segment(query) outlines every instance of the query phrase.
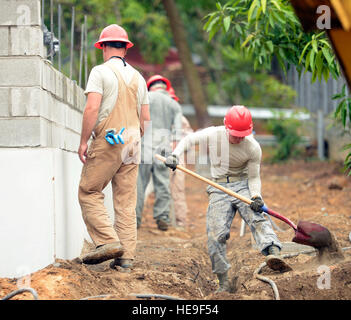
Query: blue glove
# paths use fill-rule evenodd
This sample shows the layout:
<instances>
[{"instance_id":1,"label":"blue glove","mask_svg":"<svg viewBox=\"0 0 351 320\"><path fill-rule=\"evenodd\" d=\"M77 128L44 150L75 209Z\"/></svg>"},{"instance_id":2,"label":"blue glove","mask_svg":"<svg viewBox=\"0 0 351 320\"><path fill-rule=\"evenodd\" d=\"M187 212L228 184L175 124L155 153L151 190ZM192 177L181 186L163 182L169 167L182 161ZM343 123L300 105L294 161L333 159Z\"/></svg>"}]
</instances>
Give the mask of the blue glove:
<instances>
[{"instance_id":1,"label":"blue glove","mask_svg":"<svg viewBox=\"0 0 351 320\"><path fill-rule=\"evenodd\" d=\"M120 144L124 144L124 140L122 136L122 134L125 129L124 126L117 135L115 131L116 130L112 130L108 131L105 137L106 141L110 144L112 145L122 143Z\"/></svg>"}]
</instances>

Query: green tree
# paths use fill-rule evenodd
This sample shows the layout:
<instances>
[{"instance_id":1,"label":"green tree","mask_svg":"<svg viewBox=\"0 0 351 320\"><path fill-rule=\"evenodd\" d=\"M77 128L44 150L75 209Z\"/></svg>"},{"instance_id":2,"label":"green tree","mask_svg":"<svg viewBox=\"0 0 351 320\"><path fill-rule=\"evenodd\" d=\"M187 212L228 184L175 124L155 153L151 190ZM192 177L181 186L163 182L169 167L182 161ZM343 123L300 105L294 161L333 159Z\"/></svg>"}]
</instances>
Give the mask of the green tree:
<instances>
[{"instance_id":1,"label":"green tree","mask_svg":"<svg viewBox=\"0 0 351 320\"><path fill-rule=\"evenodd\" d=\"M290 65L295 65L299 72L312 72L312 81L321 80L323 78L328 81L330 73L336 78L340 75L339 67L326 36L325 32L311 33L305 33L288 0L232 0L223 5L217 1L217 10L209 14L205 17L206 21L204 29L209 32L209 41L218 33L221 32L225 34L227 38L231 40L234 47L239 48L246 54L251 56L254 60L255 69L261 66L270 71L272 63L272 58L276 57L282 68L285 72Z\"/></svg>"},{"instance_id":2,"label":"green tree","mask_svg":"<svg viewBox=\"0 0 351 320\"><path fill-rule=\"evenodd\" d=\"M208 14L205 18L206 22L204 28L209 34L209 42L213 39L216 34L220 33L225 35L235 48L239 48L247 55L253 58L255 68L262 67L270 71L273 56L276 57L281 67L285 72L293 64L300 74L308 71L312 73L312 82L323 80L328 81L330 74L336 79L340 76L340 68L325 32L317 32L305 33L288 0L232 0L225 3L216 2L216 10ZM351 115L351 109L348 96L342 93L336 97L342 99L334 115L336 119L346 128L346 118ZM351 170L351 151L345 160L345 166L347 170ZM351 148L351 143L344 148Z\"/></svg>"}]
</instances>

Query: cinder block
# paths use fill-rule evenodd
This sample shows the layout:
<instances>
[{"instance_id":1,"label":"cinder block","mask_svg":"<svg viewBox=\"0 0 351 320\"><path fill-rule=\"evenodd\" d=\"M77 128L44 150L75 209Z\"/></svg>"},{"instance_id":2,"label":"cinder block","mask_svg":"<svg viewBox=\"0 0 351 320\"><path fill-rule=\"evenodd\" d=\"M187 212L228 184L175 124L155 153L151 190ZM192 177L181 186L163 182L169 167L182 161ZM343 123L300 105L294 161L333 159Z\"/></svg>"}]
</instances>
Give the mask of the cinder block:
<instances>
[{"instance_id":1,"label":"cinder block","mask_svg":"<svg viewBox=\"0 0 351 320\"><path fill-rule=\"evenodd\" d=\"M18 27L10 27L11 55L29 55L27 56L36 55L44 57L43 33L40 27L32 27L20 26Z\"/></svg>"},{"instance_id":2,"label":"cinder block","mask_svg":"<svg viewBox=\"0 0 351 320\"><path fill-rule=\"evenodd\" d=\"M0 82L2 86L17 86L21 87L26 86L41 86L41 65L42 61L39 57L17 58L4 57L0 57Z\"/></svg>"},{"instance_id":3,"label":"cinder block","mask_svg":"<svg viewBox=\"0 0 351 320\"><path fill-rule=\"evenodd\" d=\"M65 140L64 149L68 151L75 152L77 152L80 144L80 135L71 131L67 129L65 131Z\"/></svg>"},{"instance_id":4,"label":"cinder block","mask_svg":"<svg viewBox=\"0 0 351 320\"><path fill-rule=\"evenodd\" d=\"M54 99L53 95L49 92L45 90L42 90L42 102L40 106L40 110L39 112L41 117L42 117L48 120L52 121L53 119L52 115L52 111L54 103L53 101Z\"/></svg>"},{"instance_id":5,"label":"cinder block","mask_svg":"<svg viewBox=\"0 0 351 320\"><path fill-rule=\"evenodd\" d=\"M49 121L43 118L40 118L40 145L43 147L52 147L52 122Z\"/></svg>"},{"instance_id":6,"label":"cinder block","mask_svg":"<svg viewBox=\"0 0 351 320\"><path fill-rule=\"evenodd\" d=\"M82 122L82 114L81 112L69 107L67 107L66 116L66 128L67 128L73 131L78 134L82 133L81 132Z\"/></svg>"},{"instance_id":7,"label":"cinder block","mask_svg":"<svg viewBox=\"0 0 351 320\"><path fill-rule=\"evenodd\" d=\"M52 120L53 122L62 126L65 126L66 120L66 110L68 107L67 105L60 101L55 98L54 97L54 102L52 108Z\"/></svg>"},{"instance_id":8,"label":"cinder block","mask_svg":"<svg viewBox=\"0 0 351 320\"><path fill-rule=\"evenodd\" d=\"M32 147L40 146L40 117L31 117L29 118L18 118L0 119L0 147L25 147L27 146Z\"/></svg>"},{"instance_id":9,"label":"cinder block","mask_svg":"<svg viewBox=\"0 0 351 320\"><path fill-rule=\"evenodd\" d=\"M65 78L66 82L66 101L69 105L74 106L74 82L68 78L67 77Z\"/></svg>"},{"instance_id":10,"label":"cinder block","mask_svg":"<svg viewBox=\"0 0 351 320\"><path fill-rule=\"evenodd\" d=\"M52 130L52 143L51 147L56 148L64 149L65 143L65 130L64 126L54 123L51 124Z\"/></svg>"},{"instance_id":11,"label":"cinder block","mask_svg":"<svg viewBox=\"0 0 351 320\"><path fill-rule=\"evenodd\" d=\"M10 116L10 88L0 88L0 117L6 117Z\"/></svg>"},{"instance_id":12,"label":"cinder block","mask_svg":"<svg viewBox=\"0 0 351 320\"><path fill-rule=\"evenodd\" d=\"M56 77L55 84L56 88L55 89L55 93L57 97L61 100L63 100L63 82L64 75L62 73L55 69L55 79Z\"/></svg>"},{"instance_id":13,"label":"cinder block","mask_svg":"<svg viewBox=\"0 0 351 320\"><path fill-rule=\"evenodd\" d=\"M8 56L9 54L9 28L7 27L0 27L0 44L1 42L0 51L0 56Z\"/></svg>"},{"instance_id":14,"label":"cinder block","mask_svg":"<svg viewBox=\"0 0 351 320\"><path fill-rule=\"evenodd\" d=\"M77 100L76 109L82 112L83 112L85 107L86 101L86 96L84 94L84 90L79 87L77 87L76 96L77 94Z\"/></svg>"},{"instance_id":15,"label":"cinder block","mask_svg":"<svg viewBox=\"0 0 351 320\"><path fill-rule=\"evenodd\" d=\"M56 74L55 70L48 61L43 61L42 74L42 87L46 90L56 95Z\"/></svg>"},{"instance_id":16,"label":"cinder block","mask_svg":"<svg viewBox=\"0 0 351 320\"><path fill-rule=\"evenodd\" d=\"M11 88L11 112L12 116L38 116L40 113L40 107L43 103L43 98L41 89L37 87L30 87L28 88Z\"/></svg>"},{"instance_id":17,"label":"cinder block","mask_svg":"<svg viewBox=\"0 0 351 320\"><path fill-rule=\"evenodd\" d=\"M1 6L0 15L0 25L5 26L34 26L32 25L41 26L40 0L0 0L0 8Z\"/></svg>"}]
</instances>

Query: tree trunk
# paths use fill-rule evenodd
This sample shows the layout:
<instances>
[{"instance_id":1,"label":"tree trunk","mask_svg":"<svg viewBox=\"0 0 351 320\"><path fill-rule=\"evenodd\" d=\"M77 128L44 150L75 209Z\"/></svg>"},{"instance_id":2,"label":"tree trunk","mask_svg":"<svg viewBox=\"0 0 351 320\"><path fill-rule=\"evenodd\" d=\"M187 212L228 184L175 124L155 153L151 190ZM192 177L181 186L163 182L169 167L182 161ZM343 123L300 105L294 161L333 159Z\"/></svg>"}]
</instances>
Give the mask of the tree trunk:
<instances>
[{"instance_id":1,"label":"tree trunk","mask_svg":"<svg viewBox=\"0 0 351 320\"><path fill-rule=\"evenodd\" d=\"M190 49L188 45L186 32L174 0L162 0L165 9L169 20L174 41L177 47L183 70L188 86L192 102L194 106L197 120L199 128L203 128L211 125L211 121L207 111L207 105L203 91L201 81L195 65L192 60Z\"/></svg>"}]
</instances>

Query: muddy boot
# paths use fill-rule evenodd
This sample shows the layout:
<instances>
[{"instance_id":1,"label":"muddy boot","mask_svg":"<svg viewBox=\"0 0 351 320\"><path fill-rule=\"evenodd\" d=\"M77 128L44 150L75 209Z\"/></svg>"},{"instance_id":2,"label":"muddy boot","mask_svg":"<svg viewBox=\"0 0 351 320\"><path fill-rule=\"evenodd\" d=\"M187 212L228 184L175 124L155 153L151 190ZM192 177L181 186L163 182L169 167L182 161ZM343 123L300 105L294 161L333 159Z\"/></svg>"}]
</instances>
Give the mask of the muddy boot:
<instances>
[{"instance_id":1,"label":"muddy boot","mask_svg":"<svg viewBox=\"0 0 351 320\"><path fill-rule=\"evenodd\" d=\"M110 264L110 268L115 269L116 269L117 266L121 267L125 272L130 271L130 270L133 266L133 261L132 259L128 259L116 258Z\"/></svg>"},{"instance_id":2,"label":"muddy boot","mask_svg":"<svg viewBox=\"0 0 351 320\"><path fill-rule=\"evenodd\" d=\"M161 220L157 220L157 224L158 228L159 229L163 231L167 231L168 229L168 225L166 221L159 219Z\"/></svg>"},{"instance_id":3,"label":"muddy boot","mask_svg":"<svg viewBox=\"0 0 351 320\"><path fill-rule=\"evenodd\" d=\"M226 272L222 274L216 274L219 281L219 287L216 291L216 293L225 292L230 292L230 283L228 277L228 272Z\"/></svg>"},{"instance_id":4,"label":"muddy boot","mask_svg":"<svg viewBox=\"0 0 351 320\"><path fill-rule=\"evenodd\" d=\"M270 268L275 271L280 271L281 273L291 271L292 269L283 259L280 254L280 248L276 246L272 245L268 248L268 251L269 255L267 256L265 261L269 268Z\"/></svg>"},{"instance_id":5,"label":"muddy boot","mask_svg":"<svg viewBox=\"0 0 351 320\"><path fill-rule=\"evenodd\" d=\"M122 256L124 252L124 250L120 243L121 242L113 242L115 243L111 243L103 245L98 246L95 250L87 254L82 258L82 262L85 264L98 264L108 260Z\"/></svg>"}]
</instances>

